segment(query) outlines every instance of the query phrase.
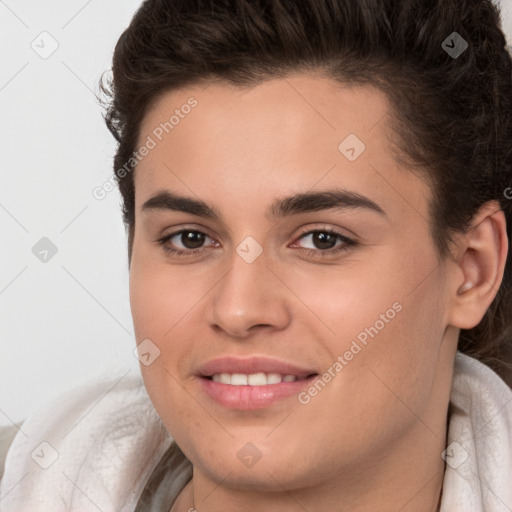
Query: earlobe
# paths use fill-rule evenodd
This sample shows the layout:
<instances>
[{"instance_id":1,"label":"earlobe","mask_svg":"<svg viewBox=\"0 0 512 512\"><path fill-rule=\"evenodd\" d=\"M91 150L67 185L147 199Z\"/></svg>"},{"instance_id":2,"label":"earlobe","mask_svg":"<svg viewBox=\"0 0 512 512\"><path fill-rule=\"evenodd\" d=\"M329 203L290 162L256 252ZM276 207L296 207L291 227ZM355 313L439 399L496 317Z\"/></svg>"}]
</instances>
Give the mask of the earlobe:
<instances>
[{"instance_id":1,"label":"earlobe","mask_svg":"<svg viewBox=\"0 0 512 512\"><path fill-rule=\"evenodd\" d=\"M508 241L506 231L506 221L505 216L497 201L491 201L482 206L474 217L470 227L457 243L460 257L453 263L457 266L454 270L454 289L452 306L449 316L449 324L462 329L470 329L479 324L495 297L502 282L508 250ZM462 284L460 280L461 272L463 276Z\"/></svg>"}]
</instances>

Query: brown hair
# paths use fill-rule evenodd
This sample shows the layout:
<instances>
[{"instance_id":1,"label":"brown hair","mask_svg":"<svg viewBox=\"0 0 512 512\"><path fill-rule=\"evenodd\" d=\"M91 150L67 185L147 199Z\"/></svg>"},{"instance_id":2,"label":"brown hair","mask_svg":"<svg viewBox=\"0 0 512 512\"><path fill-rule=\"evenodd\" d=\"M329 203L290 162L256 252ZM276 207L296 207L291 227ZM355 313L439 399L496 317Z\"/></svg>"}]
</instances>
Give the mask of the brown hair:
<instances>
[{"instance_id":1,"label":"brown hair","mask_svg":"<svg viewBox=\"0 0 512 512\"><path fill-rule=\"evenodd\" d=\"M113 168L135 170L134 153L138 139L141 121L150 103L166 91L212 79L245 86L298 71L319 70L340 83L374 85L386 94L393 108L393 129L398 141L397 157L413 171L424 173L434 192L430 206L432 234L441 256L447 255L451 234L465 230L479 207L489 200L498 200L506 216L508 238L512 240L512 202L505 192L512 184L512 64L501 27L499 9L488 0L145 0L117 42L113 58L112 79L99 85L107 97L106 124L118 142ZM512 280L511 257L509 252L503 282L493 303L478 326L461 332L458 349L485 362L512 384L512 322ZM123 201L123 217L128 233L128 262L130 266L135 222L133 172L115 173ZM460 55L448 52L460 37L469 45Z\"/></svg>"}]
</instances>

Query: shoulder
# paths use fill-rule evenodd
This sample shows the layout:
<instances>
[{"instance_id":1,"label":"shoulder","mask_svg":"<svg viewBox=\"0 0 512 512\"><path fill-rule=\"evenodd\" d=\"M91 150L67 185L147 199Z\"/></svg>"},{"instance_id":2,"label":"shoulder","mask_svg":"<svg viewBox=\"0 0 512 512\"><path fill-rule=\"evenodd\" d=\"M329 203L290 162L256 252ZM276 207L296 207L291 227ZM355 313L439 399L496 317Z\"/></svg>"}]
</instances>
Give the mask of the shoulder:
<instances>
[{"instance_id":1,"label":"shoulder","mask_svg":"<svg viewBox=\"0 0 512 512\"><path fill-rule=\"evenodd\" d=\"M502 378L492 369L478 360L465 354L458 352L455 360L453 381L450 400L452 415L451 419L454 426L467 428L469 426L480 434L477 441L481 441L482 445L491 444L498 438L502 441L507 440L512 452L512 390ZM486 436L482 435L486 431Z\"/></svg>"},{"instance_id":2,"label":"shoulder","mask_svg":"<svg viewBox=\"0 0 512 512\"><path fill-rule=\"evenodd\" d=\"M131 370L114 379L96 379L63 394L56 399L44 405L26 418L20 430L15 432L5 459L4 475L0 483L0 494L2 498L2 511L9 512L19 510L22 503L24 510L48 510L57 511L87 509L91 498L101 510L121 509L136 498L146 474L151 471L172 440L159 418L150 401L139 373ZM91 490L87 496L76 492L78 488Z\"/></svg>"},{"instance_id":3,"label":"shoulder","mask_svg":"<svg viewBox=\"0 0 512 512\"><path fill-rule=\"evenodd\" d=\"M454 375L452 391L452 401L461 406L467 405L471 401L477 401L485 406L502 408L505 403L509 402L512 398L512 390L508 384L492 369L475 358L461 352L457 352L454 365Z\"/></svg>"},{"instance_id":4,"label":"shoulder","mask_svg":"<svg viewBox=\"0 0 512 512\"><path fill-rule=\"evenodd\" d=\"M0 426L0 482L4 471L5 459L10 446L14 438L19 431L19 427L15 425L10 426Z\"/></svg>"},{"instance_id":5,"label":"shoulder","mask_svg":"<svg viewBox=\"0 0 512 512\"><path fill-rule=\"evenodd\" d=\"M512 488L509 484L512 480L512 390L491 368L474 358L458 352L455 361L453 382L450 400L449 424L446 449L442 455L446 463L441 511L462 510L494 511L501 510L504 503L512 507ZM479 475L485 475L485 485L483 485ZM499 494L494 494L491 490L499 490ZM483 508L477 508L475 504L482 504Z\"/></svg>"}]
</instances>

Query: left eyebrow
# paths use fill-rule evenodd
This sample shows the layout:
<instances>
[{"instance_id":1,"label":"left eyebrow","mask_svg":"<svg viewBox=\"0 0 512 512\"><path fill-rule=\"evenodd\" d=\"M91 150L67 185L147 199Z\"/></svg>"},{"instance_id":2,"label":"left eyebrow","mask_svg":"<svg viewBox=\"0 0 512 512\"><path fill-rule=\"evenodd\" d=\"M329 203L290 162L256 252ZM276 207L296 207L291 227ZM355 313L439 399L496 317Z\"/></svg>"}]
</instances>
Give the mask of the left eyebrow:
<instances>
[{"instance_id":1,"label":"left eyebrow","mask_svg":"<svg viewBox=\"0 0 512 512\"><path fill-rule=\"evenodd\" d=\"M295 195L276 200L271 206L269 216L272 219L281 218L289 215L327 210L342 210L356 208L364 208L384 216L387 216L384 210L376 203L370 199L360 194L342 189L334 189L315 192L300 193Z\"/></svg>"},{"instance_id":2,"label":"left eyebrow","mask_svg":"<svg viewBox=\"0 0 512 512\"><path fill-rule=\"evenodd\" d=\"M375 212L383 216L387 216L384 210L376 203L370 199L358 193L341 189L334 189L321 191L301 193L274 200L267 213L267 217L272 220L298 214L328 210L341 210L361 208ZM222 220L222 216L218 210L201 200L183 196L165 190L160 192L143 203L141 211L151 210L172 211L179 211L218 221Z\"/></svg>"}]
</instances>

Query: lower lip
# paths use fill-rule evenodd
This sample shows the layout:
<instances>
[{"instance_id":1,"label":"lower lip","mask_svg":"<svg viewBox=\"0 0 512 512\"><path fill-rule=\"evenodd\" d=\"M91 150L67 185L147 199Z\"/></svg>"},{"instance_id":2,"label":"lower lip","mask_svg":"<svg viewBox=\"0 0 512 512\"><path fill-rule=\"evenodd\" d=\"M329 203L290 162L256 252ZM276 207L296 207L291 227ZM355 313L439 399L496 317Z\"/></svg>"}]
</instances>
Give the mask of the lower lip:
<instances>
[{"instance_id":1,"label":"lower lip","mask_svg":"<svg viewBox=\"0 0 512 512\"><path fill-rule=\"evenodd\" d=\"M291 382L283 382L276 384L258 386L244 385L232 385L220 383L207 378L201 377L200 381L203 391L215 401L226 408L230 409L249 410L260 409L265 408L281 400L300 393L304 388L309 386L316 376L316 375L304 379Z\"/></svg>"}]
</instances>

